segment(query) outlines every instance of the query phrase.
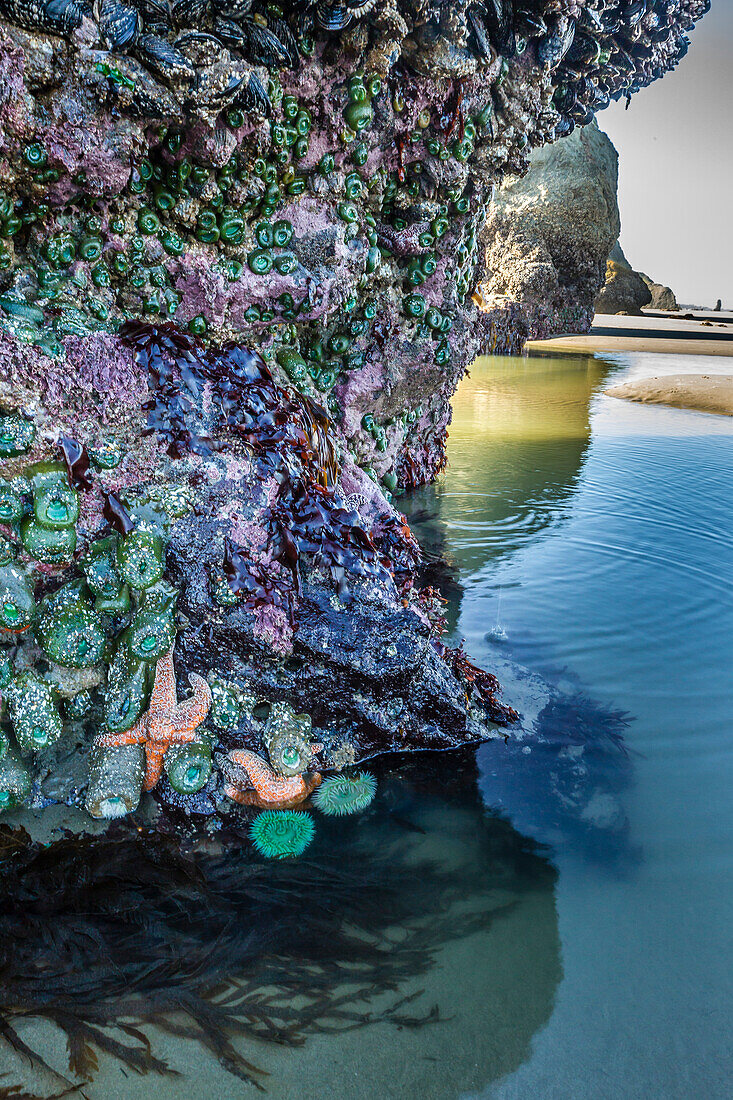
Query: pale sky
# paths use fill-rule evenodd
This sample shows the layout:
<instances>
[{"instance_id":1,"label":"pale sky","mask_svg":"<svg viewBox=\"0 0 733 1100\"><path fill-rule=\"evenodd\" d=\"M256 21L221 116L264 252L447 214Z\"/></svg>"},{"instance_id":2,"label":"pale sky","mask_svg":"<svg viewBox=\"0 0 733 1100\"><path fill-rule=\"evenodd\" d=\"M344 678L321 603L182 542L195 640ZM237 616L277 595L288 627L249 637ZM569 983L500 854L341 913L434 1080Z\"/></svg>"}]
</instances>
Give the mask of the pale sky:
<instances>
[{"instance_id":1,"label":"pale sky","mask_svg":"<svg viewBox=\"0 0 733 1100\"><path fill-rule=\"evenodd\" d=\"M619 152L619 202L622 223L621 243L630 265L673 289L680 303L713 306L720 297L724 307L733 308L733 0L713 0L711 9L690 34L691 47L676 70L634 96L627 113L623 101L598 114L598 124L606 131Z\"/></svg>"}]
</instances>

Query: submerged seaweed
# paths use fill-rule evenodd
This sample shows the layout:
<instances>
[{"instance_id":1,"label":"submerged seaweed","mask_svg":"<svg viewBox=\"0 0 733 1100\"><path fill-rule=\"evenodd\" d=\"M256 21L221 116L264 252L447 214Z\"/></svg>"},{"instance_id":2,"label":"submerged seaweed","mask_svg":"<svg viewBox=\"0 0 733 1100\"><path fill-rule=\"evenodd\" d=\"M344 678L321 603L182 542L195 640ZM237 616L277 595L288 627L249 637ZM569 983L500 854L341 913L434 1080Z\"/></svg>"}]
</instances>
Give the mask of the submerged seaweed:
<instances>
[{"instance_id":1,"label":"submerged seaweed","mask_svg":"<svg viewBox=\"0 0 733 1100\"><path fill-rule=\"evenodd\" d=\"M455 757L455 782L450 796L467 808L482 851L468 866L448 868L420 852L423 830L408 821L416 807L445 804L434 757L407 764L397 761L380 780L381 810L353 824L324 818L306 856L296 860L262 860L235 831L180 838L117 823L102 837L67 837L49 846L36 843L22 830L0 829L0 883L6 903L0 916L0 998L4 1039L44 1066L42 1057L25 1046L16 1028L17 1020L40 1016L66 1032L71 1076L87 1080L95 1076L100 1052L141 1073L173 1074L178 1070L152 1049L146 1026L209 1048L227 1071L261 1089L263 1070L242 1053L242 1042L257 1040L292 1046L301 1045L309 1033L348 1030L381 1019L399 1026L418 1026L441 1019L438 1007L408 1008L418 994L404 985L429 970L442 943L481 929L512 908L524 888L552 887L555 874L529 843L502 820L486 817L476 791L474 757L469 753ZM386 1008L378 1013L369 1004L379 994L389 994Z\"/></svg>"}]
</instances>

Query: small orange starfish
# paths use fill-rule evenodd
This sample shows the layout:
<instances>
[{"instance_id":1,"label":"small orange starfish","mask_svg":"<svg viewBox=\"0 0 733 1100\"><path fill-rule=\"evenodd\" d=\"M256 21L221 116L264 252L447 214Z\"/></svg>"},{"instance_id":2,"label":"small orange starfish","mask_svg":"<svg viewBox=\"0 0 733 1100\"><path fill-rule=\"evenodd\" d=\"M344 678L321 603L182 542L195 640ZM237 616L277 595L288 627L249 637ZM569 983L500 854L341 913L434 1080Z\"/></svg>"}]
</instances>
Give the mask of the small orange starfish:
<instances>
[{"instance_id":1,"label":"small orange starfish","mask_svg":"<svg viewBox=\"0 0 733 1100\"><path fill-rule=\"evenodd\" d=\"M254 790L243 789L241 785L231 778L224 786L224 793L236 803L274 809L288 809L293 808L303 802L321 782L321 775L317 772L287 777L279 774L262 758L249 750L235 749L228 753L227 761L244 771ZM319 744L312 744L314 753L320 751L323 746Z\"/></svg>"},{"instance_id":2,"label":"small orange starfish","mask_svg":"<svg viewBox=\"0 0 733 1100\"><path fill-rule=\"evenodd\" d=\"M161 776L165 754L171 744L182 744L197 740L196 728L206 719L212 700L209 684L201 676L191 673L189 679L194 694L181 702L177 701L175 674L171 648L168 653L159 659L156 665L154 684L148 708L135 725L128 730L120 733L107 733L97 738L96 744L103 747L144 744L146 756L146 772L142 789L149 791L153 789Z\"/></svg>"}]
</instances>

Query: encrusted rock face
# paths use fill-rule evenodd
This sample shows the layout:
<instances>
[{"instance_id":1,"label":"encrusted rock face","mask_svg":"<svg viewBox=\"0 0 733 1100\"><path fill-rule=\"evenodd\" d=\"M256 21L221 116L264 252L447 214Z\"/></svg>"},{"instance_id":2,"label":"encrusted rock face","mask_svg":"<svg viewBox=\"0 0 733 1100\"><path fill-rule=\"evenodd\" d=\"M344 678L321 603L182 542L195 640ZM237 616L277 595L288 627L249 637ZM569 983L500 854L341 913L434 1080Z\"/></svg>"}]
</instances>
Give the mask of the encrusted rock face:
<instances>
[{"instance_id":1,"label":"encrusted rock face","mask_svg":"<svg viewBox=\"0 0 733 1100\"><path fill-rule=\"evenodd\" d=\"M585 125L613 97L629 94L672 67L688 47L684 33L707 8L707 0L507 0L437 5L415 0L286 6L223 0L129 0L0 0L0 240L0 305L4 332L52 357L63 354L66 337L114 330L129 317L169 318L210 340L235 338L260 349L282 380L318 397L341 426L356 462L390 490L431 479L442 466L450 395L466 366L478 352L519 350L526 328L515 310L481 310L471 298L482 274L486 215L493 188L506 174L523 175L531 150Z\"/></svg>"},{"instance_id":2,"label":"encrusted rock face","mask_svg":"<svg viewBox=\"0 0 733 1100\"><path fill-rule=\"evenodd\" d=\"M352 458L320 406L279 386L260 356L232 345L214 353L180 329L128 322L116 339L101 333L66 340L66 354L39 375L33 348L20 346L0 378L0 405L16 409L0 420L0 688L5 710L0 739L0 810L31 794L32 805L81 801L91 765L86 805L95 817L117 816L137 807L143 776L137 746L146 749L145 785L167 806L212 815L222 801L222 754L245 748L290 774L307 766L308 754L293 760L274 735L267 709L280 702L289 709L281 726L317 743L319 769L339 769L379 752L454 746L498 735L517 716L498 701L498 682L442 643L442 600L419 580L420 551L408 527Z\"/></svg>"},{"instance_id":3,"label":"encrusted rock face","mask_svg":"<svg viewBox=\"0 0 733 1100\"><path fill-rule=\"evenodd\" d=\"M706 0L534 0L432 5L416 0L286 6L230 0L0 0L0 643L0 688L8 705L0 738L8 802L82 801L91 737L97 735L88 805L95 815L116 816L136 805L140 784L169 806L204 814L219 812L225 761L245 753L257 792L312 791L321 775L282 776L267 759L267 708L280 701L313 730L314 769L338 769L379 751L454 745L492 735L516 716L498 701L496 679L441 643L441 599L420 583L420 550L389 494L431 479L442 468L450 395L476 353L519 350L527 331L520 307L483 310L472 297L483 273L486 215L495 183L526 170L530 151L590 121L594 110L663 74L687 48L683 33L706 8ZM130 765L122 777L114 749L124 749Z\"/></svg>"},{"instance_id":4,"label":"encrusted rock face","mask_svg":"<svg viewBox=\"0 0 733 1100\"><path fill-rule=\"evenodd\" d=\"M533 151L528 174L523 178L509 178L498 191L488 214L486 273L478 291L484 303L497 305L504 299L519 303L531 338L542 338L557 332L587 331L593 318L595 298L605 279L607 257L621 229L617 201L618 157L611 141L593 124L579 129L559 143Z\"/></svg>"}]
</instances>

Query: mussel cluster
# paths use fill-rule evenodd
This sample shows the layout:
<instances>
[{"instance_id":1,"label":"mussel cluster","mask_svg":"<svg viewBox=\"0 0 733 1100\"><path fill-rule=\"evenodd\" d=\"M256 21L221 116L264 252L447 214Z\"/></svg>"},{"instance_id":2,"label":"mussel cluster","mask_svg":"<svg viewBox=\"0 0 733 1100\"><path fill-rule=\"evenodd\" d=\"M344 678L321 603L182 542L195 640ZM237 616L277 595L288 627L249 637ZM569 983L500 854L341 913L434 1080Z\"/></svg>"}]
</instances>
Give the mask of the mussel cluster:
<instances>
[{"instance_id":1,"label":"mussel cluster","mask_svg":"<svg viewBox=\"0 0 733 1100\"><path fill-rule=\"evenodd\" d=\"M267 88L268 70L297 68L302 57L312 56L318 36L360 28L358 34L371 36L374 45L387 44L381 55L388 68L398 61L420 73L464 78L490 66L498 56L508 61L526 52L551 73L561 120L558 137L587 122L613 98L636 91L675 66L690 44L684 33L709 9L711 0L446 0L287 0L279 5L261 0L11 0L0 0L0 15L23 28L69 36L88 19L96 24L100 44L111 54L126 57L126 64L112 71L119 84L133 85L138 109L160 113L173 106L169 97L154 94L155 83L161 81L184 110L218 111L235 107L264 117L272 110ZM146 82L139 66L154 78Z\"/></svg>"}]
</instances>

